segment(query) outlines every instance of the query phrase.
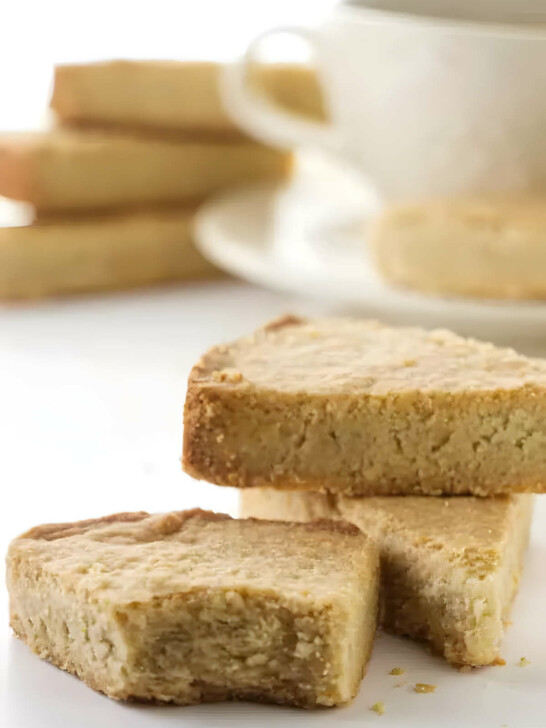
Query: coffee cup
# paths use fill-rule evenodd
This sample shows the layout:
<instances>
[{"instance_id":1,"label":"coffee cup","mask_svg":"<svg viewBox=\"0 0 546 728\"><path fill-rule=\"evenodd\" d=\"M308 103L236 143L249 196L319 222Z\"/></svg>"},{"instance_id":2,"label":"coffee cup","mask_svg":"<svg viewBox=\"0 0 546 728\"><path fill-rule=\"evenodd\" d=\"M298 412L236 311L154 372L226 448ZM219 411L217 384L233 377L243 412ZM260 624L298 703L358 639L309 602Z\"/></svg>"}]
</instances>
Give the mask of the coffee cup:
<instances>
[{"instance_id":1,"label":"coffee cup","mask_svg":"<svg viewBox=\"0 0 546 728\"><path fill-rule=\"evenodd\" d=\"M286 148L311 147L332 152L359 168L385 202L436 196L546 191L546 12L535 12L537 4L521 0L467 1L388 0L384 2L343 2L316 28L278 28L255 39L241 59L226 66L222 80L222 92L227 111L245 131L264 142ZM278 32L295 34L311 46L331 123L308 120L277 107L248 83L248 69L264 39Z\"/></svg>"}]
</instances>

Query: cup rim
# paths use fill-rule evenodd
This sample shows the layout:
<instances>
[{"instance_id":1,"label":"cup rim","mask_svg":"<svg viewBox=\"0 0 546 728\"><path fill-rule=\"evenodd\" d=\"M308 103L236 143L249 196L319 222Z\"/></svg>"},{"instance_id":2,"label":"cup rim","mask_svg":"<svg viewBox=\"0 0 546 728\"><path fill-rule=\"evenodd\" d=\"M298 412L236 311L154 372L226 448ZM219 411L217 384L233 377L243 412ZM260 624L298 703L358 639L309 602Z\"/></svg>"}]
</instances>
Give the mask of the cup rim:
<instances>
[{"instance_id":1,"label":"cup rim","mask_svg":"<svg viewBox=\"0 0 546 728\"><path fill-rule=\"evenodd\" d=\"M544 18L544 23L529 24L515 21L500 21L480 19L435 16L427 13L419 14L406 10L395 10L359 5L355 2L344 2L336 5L336 12L340 12L358 16L361 21L372 22L379 24L416 26L432 28L441 31L470 32L481 35L516 38L520 36L546 39L546 12Z\"/></svg>"}]
</instances>

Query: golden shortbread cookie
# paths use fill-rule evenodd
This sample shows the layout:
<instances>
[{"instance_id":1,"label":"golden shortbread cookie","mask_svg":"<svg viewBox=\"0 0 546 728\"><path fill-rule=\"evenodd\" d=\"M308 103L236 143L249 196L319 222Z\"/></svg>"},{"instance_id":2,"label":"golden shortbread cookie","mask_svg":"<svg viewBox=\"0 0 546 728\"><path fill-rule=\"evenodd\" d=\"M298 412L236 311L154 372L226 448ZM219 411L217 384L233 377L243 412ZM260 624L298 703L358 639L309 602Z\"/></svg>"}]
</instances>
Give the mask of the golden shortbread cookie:
<instances>
[{"instance_id":1,"label":"golden shortbread cookie","mask_svg":"<svg viewBox=\"0 0 546 728\"><path fill-rule=\"evenodd\" d=\"M307 320L287 317L262 328L253 335L209 351L191 371L186 399L183 464L188 474L217 484L240 487L265 486L293 489L325 490L353 495L450 494L490 495L523 491L540 492L546 491L546 362L445 331L389 327L373 321L346 319Z\"/></svg>"},{"instance_id":2,"label":"golden shortbread cookie","mask_svg":"<svg viewBox=\"0 0 546 728\"><path fill-rule=\"evenodd\" d=\"M19 227L0 227L0 299L28 299L100 290L113 290L179 280L218 276L219 272L194 247L192 228L195 210L189 208L121 213L96 217L54 218Z\"/></svg>"},{"instance_id":3,"label":"golden shortbread cookie","mask_svg":"<svg viewBox=\"0 0 546 728\"><path fill-rule=\"evenodd\" d=\"M223 109L219 88L220 64L200 62L140 61L121 60L77 65L56 66L51 106L62 122L69 123L138 127L175 132L198 132L232 136L241 134ZM304 65L278 64L252 67L250 82L272 99L289 110L323 120L325 116L320 88L314 72Z\"/></svg>"},{"instance_id":4,"label":"golden shortbread cookie","mask_svg":"<svg viewBox=\"0 0 546 728\"><path fill-rule=\"evenodd\" d=\"M250 141L226 142L215 140L177 140L94 130L85 132L72 129L57 129L48 132L9 134L0 135L0 194L12 199L29 202L42 211L82 211L164 203L179 204L183 202L202 200L209 195L237 185L279 180L288 176L291 166L291 155Z\"/></svg>"},{"instance_id":5,"label":"golden shortbread cookie","mask_svg":"<svg viewBox=\"0 0 546 728\"><path fill-rule=\"evenodd\" d=\"M371 227L368 237L372 257L381 275L390 283L428 293L487 298L512 299L546 299L546 200L538 197L504 199L434 200L388 208Z\"/></svg>"},{"instance_id":6,"label":"golden shortbread cookie","mask_svg":"<svg viewBox=\"0 0 546 728\"><path fill-rule=\"evenodd\" d=\"M460 497L431 498L414 496L354 498L306 492L283 492L270 489L248 489L240 493L242 516L305 521L317 518L342 518L355 524L377 541L381 559L381 624L388 631L428 641L453 664L476 666L491 664L499 660L505 626L520 580L525 550L528 543L534 496L525 494L492 498Z\"/></svg>"},{"instance_id":7,"label":"golden shortbread cookie","mask_svg":"<svg viewBox=\"0 0 546 728\"><path fill-rule=\"evenodd\" d=\"M78 676L93 688L117 699L147 700L185 704L240 698L315 707L342 704L354 698L367 665L376 625L379 562L376 546L352 525L333 521L302 524L233 519L197 510L149 516L145 513L119 514L102 519L37 527L11 542L6 563L12 629L41 657Z\"/></svg>"}]
</instances>

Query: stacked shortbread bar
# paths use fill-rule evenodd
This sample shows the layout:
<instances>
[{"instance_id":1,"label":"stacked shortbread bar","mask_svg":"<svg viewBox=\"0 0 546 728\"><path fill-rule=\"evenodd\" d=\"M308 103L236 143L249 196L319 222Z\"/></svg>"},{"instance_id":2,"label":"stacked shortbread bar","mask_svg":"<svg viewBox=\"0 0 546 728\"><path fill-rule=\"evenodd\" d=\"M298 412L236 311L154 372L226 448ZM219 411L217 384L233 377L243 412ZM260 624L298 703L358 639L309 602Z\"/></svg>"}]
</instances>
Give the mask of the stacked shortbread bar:
<instances>
[{"instance_id":1,"label":"stacked shortbread bar","mask_svg":"<svg viewBox=\"0 0 546 728\"><path fill-rule=\"evenodd\" d=\"M398 329L368 321L335 319L309 320L287 317L264 327L251 336L208 351L190 374L185 414L184 467L191 475L218 484L241 488L242 515L305 521L317 518L343 519L357 525L378 544L381 558L381 624L388 630L428 641L454 665L481 666L499 661L504 626L519 583L530 526L534 492L546 492L546 363L442 330Z\"/></svg>"},{"instance_id":2,"label":"stacked shortbread bar","mask_svg":"<svg viewBox=\"0 0 546 728\"><path fill-rule=\"evenodd\" d=\"M0 299L30 298L89 290L122 288L172 280L217 275L216 269L194 248L191 227L197 206L207 197L235 185L282 180L290 173L292 156L252 141L236 129L222 109L218 84L219 64L201 63L118 61L56 68L51 106L56 116L56 128L40 133L0 134L0 195L33 205L35 219L29 226L0 228ZM264 66L253 73L254 83L296 112L321 115L319 88L308 68L295 66Z\"/></svg>"}]
</instances>

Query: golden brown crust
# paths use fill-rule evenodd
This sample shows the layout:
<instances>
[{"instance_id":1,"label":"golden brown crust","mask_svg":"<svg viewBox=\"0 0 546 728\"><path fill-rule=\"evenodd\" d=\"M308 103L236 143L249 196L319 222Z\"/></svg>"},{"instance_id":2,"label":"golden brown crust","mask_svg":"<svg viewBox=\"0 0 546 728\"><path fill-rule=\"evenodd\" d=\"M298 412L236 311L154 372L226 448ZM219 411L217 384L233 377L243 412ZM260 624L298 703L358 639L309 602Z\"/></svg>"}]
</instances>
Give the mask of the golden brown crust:
<instances>
[{"instance_id":1,"label":"golden brown crust","mask_svg":"<svg viewBox=\"0 0 546 728\"><path fill-rule=\"evenodd\" d=\"M84 533L92 528L107 524L118 523L138 522L149 516L149 513L143 511L139 512L122 512L102 517L72 522L41 524L30 529L19 536L18 539L30 539L51 541L60 538L67 538L82 533Z\"/></svg>"},{"instance_id":2,"label":"golden brown crust","mask_svg":"<svg viewBox=\"0 0 546 728\"><path fill-rule=\"evenodd\" d=\"M502 392L490 398L477 399L472 392L459 396L456 408L450 397L438 399L424 395L420 404L418 395L414 400L416 411L422 408L421 442L432 443L432 453L421 456L423 467L418 469L417 450L404 453L394 437L386 443L392 450L392 457L386 458L379 472L370 466L371 474L339 468L316 472L317 457L302 464L296 449L293 456L294 466L251 469L245 462L249 441L243 449L223 447L222 434L235 413L244 415L246 406L257 410L254 432L262 409L269 413L266 430L275 418L277 422L303 421L304 417L281 395L273 405L269 397L262 402L254 393L236 395L237 385L202 385L203 367L198 365L192 371L185 404L182 465L185 472L199 480L203 479L221 486L247 488L268 486L287 491L298 490L359 496L406 495L472 495L484 497L522 492L546 493L546 465L542 456L543 447L537 448L534 462L528 459L524 444L528 439L532 445L546 439L541 412L542 391ZM434 446L435 432L427 426L428 418L434 425L433 410L436 420L468 437L466 444L454 454L453 465L446 468L441 461L442 448ZM327 403L323 397L316 402L315 421L320 420L325 406L342 411L347 408L343 396L332 396ZM516 424L511 432L511 416L516 420L523 414L521 393L528 406L530 423L519 429ZM340 443L339 431L343 423L336 424L321 441L322 453L331 445L329 432L333 441ZM387 421L396 422L398 404L394 401L381 407ZM494 437L490 436L488 420L501 425ZM483 422L483 433L479 431L472 437L472 426ZM403 462L404 471L390 466L394 461ZM282 450L286 458L292 446L289 442ZM336 455L333 451L326 462L333 464ZM497 443L504 441L504 454ZM397 431L394 423L391 434ZM498 459L503 454L504 464Z\"/></svg>"},{"instance_id":3,"label":"golden brown crust","mask_svg":"<svg viewBox=\"0 0 546 728\"><path fill-rule=\"evenodd\" d=\"M286 314L265 324L262 330L269 332L293 326L303 325L308 320L291 314ZM211 354L214 350L213 348L205 357Z\"/></svg>"},{"instance_id":4,"label":"golden brown crust","mask_svg":"<svg viewBox=\"0 0 546 728\"><path fill-rule=\"evenodd\" d=\"M324 519L320 518L309 522L311 530L322 530L347 535L362 536L364 535L357 526L347 521L341 520L338 521L329 519ZM259 519L251 519L255 521Z\"/></svg>"},{"instance_id":5,"label":"golden brown crust","mask_svg":"<svg viewBox=\"0 0 546 728\"><path fill-rule=\"evenodd\" d=\"M55 540L59 538L65 538L84 533L95 528L116 523L129 523L138 522L150 517L148 512L141 511L137 512L121 512L102 517L73 522L45 524L34 527L20 535L17 539ZM189 510L174 512L166 514L171 520L175 520L178 529L184 522L192 518L202 518L203 520L216 521L232 519L229 515L204 510L197 508Z\"/></svg>"},{"instance_id":6,"label":"golden brown crust","mask_svg":"<svg viewBox=\"0 0 546 728\"><path fill-rule=\"evenodd\" d=\"M44 524L32 528L18 536L16 540L29 539L51 541L83 534L94 529L118 523L137 523L153 517L148 512L123 512L97 518L73 522ZM189 520L198 518L204 521L216 522L234 519L227 514L208 511L198 508L188 510L166 513L162 517L154 516L150 528L159 535L168 535L177 531ZM324 519L320 518L304 524L297 522L297 528L310 531L335 533L352 536L362 536L361 531L354 525L346 521ZM274 520L251 518L243 519L247 522L253 522L259 524L267 523L276 524Z\"/></svg>"},{"instance_id":7,"label":"golden brown crust","mask_svg":"<svg viewBox=\"0 0 546 728\"><path fill-rule=\"evenodd\" d=\"M184 414L183 467L191 476L221 485L243 488L272 485L277 488L336 492L354 495L486 495L546 490L546 362L441 330L397 329L376 322L341 319L308 320L287 316L272 322L251 336L210 350L190 372Z\"/></svg>"}]
</instances>

